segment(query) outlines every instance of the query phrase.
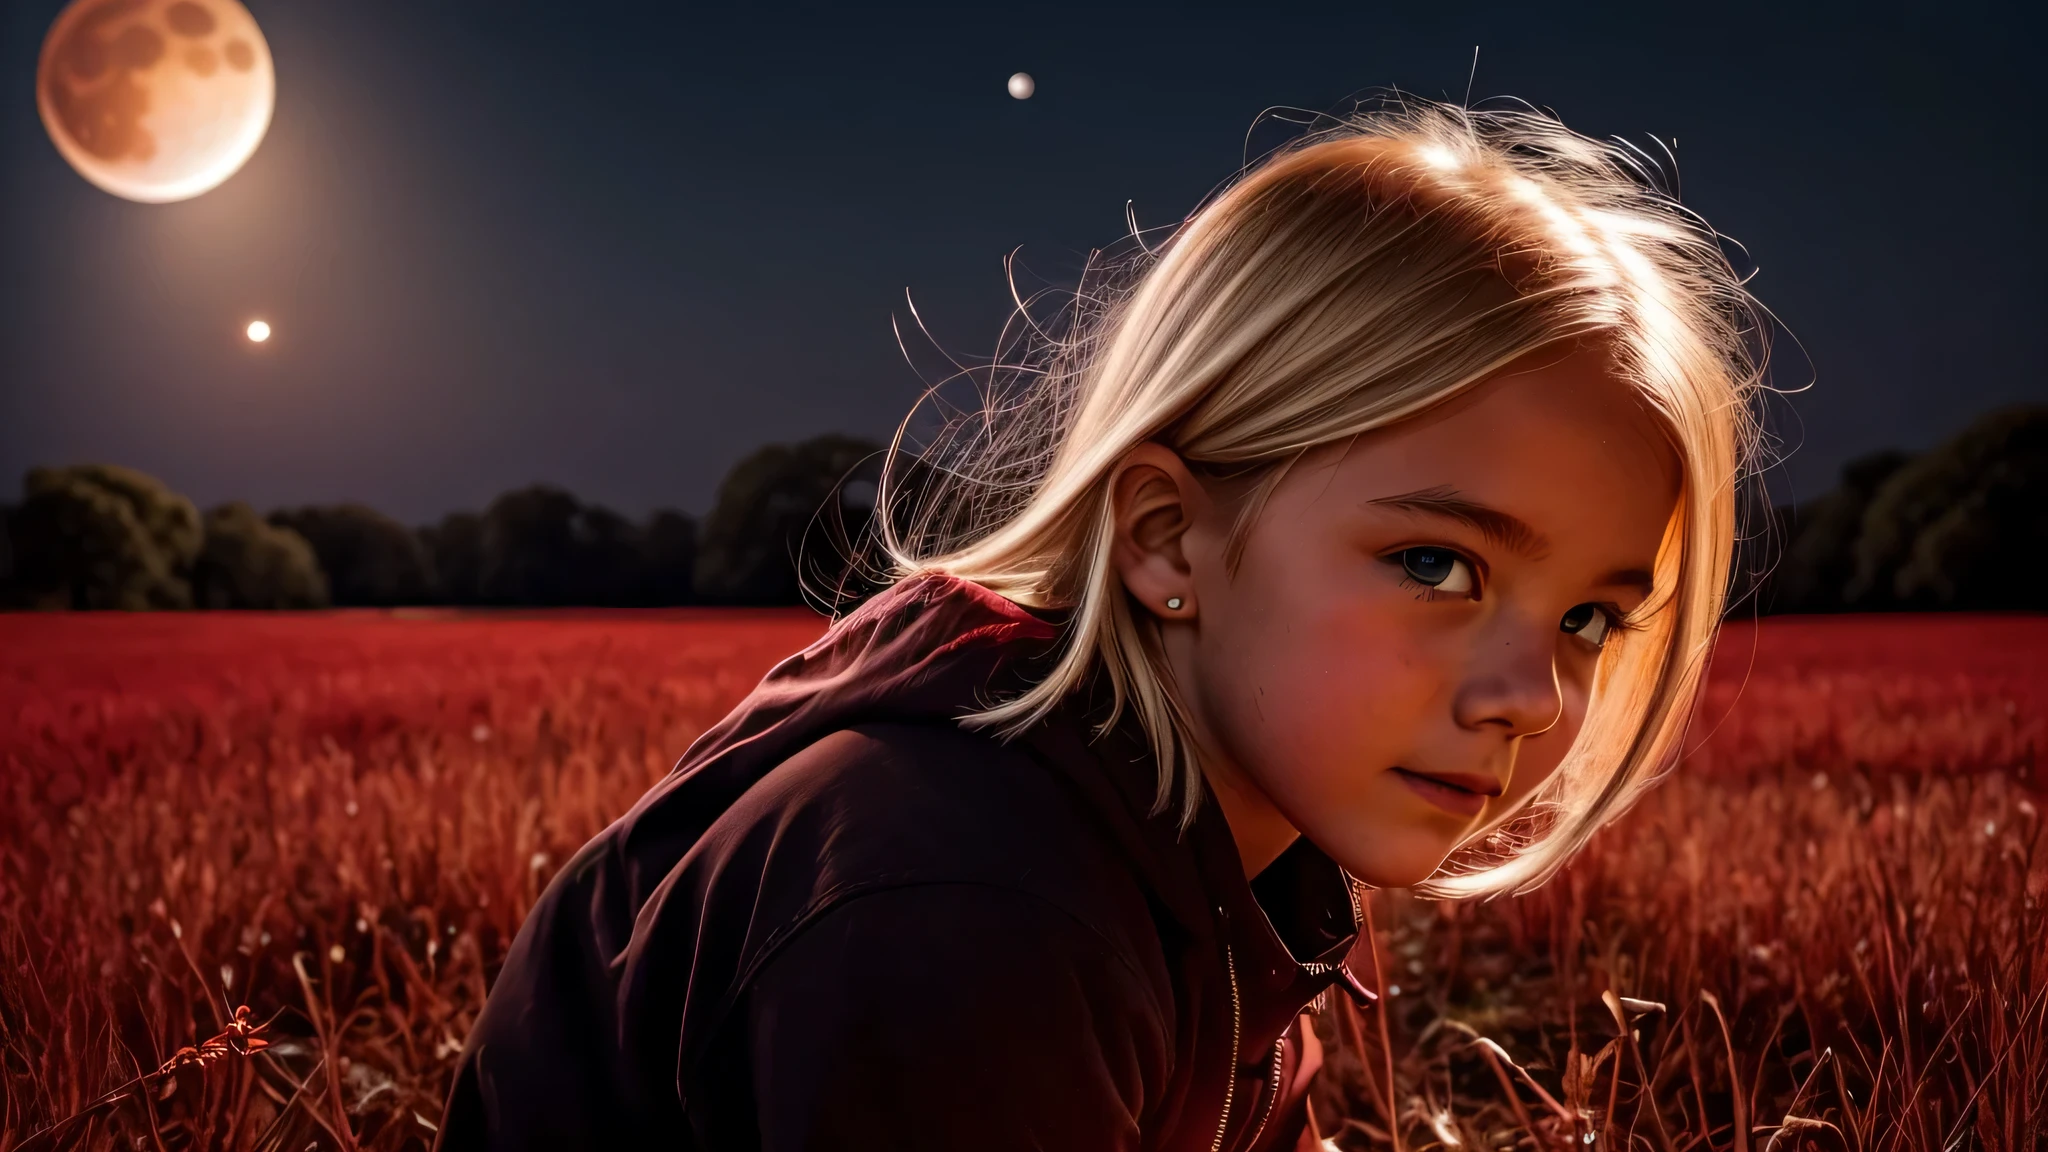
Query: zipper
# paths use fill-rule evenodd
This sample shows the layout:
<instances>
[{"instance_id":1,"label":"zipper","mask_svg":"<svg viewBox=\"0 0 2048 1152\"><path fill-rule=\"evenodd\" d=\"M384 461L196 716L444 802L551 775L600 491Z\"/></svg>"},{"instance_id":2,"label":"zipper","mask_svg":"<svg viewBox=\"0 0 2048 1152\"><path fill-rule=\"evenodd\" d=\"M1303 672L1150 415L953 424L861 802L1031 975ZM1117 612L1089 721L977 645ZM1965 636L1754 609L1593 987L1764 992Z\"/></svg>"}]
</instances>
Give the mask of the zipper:
<instances>
[{"instance_id":1,"label":"zipper","mask_svg":"<svg viewBox=\"0 0 2048 1152\"><path fill-rule=\"evenodd\" d=\"M1211 1147L1211 1152L1221 1152L1224 1142L1231 1113L1236 1079L1241 1025L1241 1009L1239 988L1235 974L1233 954L1226 939L1225 944L1226 966L1231 996L1232 1018L1231 1051L1228 1076L1222 1110L1217 1131Z\"/></svg>"},{"instance_id":2,"label":"zipper","mask_svg":"<svg viewBox=\"0 0 2048 1152\"><path fill-rule=\"evenodd\" d=\"M1221 1152L1227 1132L1233 1102L1241 1037L1241 1008L1239 987L1235 975L1234 956L1226 939L1225 953L1232 1005L1232 1035L1230 1075L1227 1081L1223 1107L1211 1152ZM1254 1147L1264 1131L1277 1105L1284 1068L1284 1034L1274 1044L1267 1104L1246 1147ZM1306 975L1319 976L1334 971L1339 973L1347 987L1363 993L1362 1006L1377 998L1368 990L1364 989L1343 965L1342 961L1334 962L1311 962L1298 965ZM1355 925L1362 930L1364 923L1358 884L1347 872L1343 874ZM1223 917L1223 910L1218 908L1219 917Z\"/></svg>"},{"instance_id":3,"label":"zipper","mask_svg":"<svg viewBox=\"0 0 2048 1152\"><path fill-rule=\"evenodd\" d=\"M1255 1149L1276 1108L1281 1088L1281 1081L1284 1070L1284 1032L1282 1037L1276 1040L1271 1063L1267 1104L1253 1133L1246 1145L1247 1149Z\"/></svg>"}]
</instances>

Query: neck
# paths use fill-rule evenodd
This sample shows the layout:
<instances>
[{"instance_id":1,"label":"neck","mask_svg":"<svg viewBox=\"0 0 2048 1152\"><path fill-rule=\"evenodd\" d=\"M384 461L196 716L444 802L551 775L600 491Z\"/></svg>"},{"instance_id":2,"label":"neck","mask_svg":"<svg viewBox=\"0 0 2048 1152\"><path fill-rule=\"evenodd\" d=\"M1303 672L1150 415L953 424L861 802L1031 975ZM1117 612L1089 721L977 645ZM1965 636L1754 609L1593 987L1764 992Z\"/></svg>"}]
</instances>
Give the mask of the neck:
<instances>
[{"instance_id":1,"label":"neck","mask_svg":"<svg viewBox=\"0 0 2048 1152\"><path fill-rule=\"evenodd\" d=\"M1247 879L1255 877L1289 848L1300 834L1259 787L1236 764L1203 756L1202 767L1204 779L1212 791L1232 833Z\"/></svg>"},{"instance_id":2,"label":"neck","mask_svg":"<svg viewBox=\"0 0 2048 1152\"><path fill-rule=\"evenodd\" d=\"M1254 878L1291 846L1299 833L1255 780L1231 757L1220 752L1204 715L1199 692L1186 702L1187 713L1195 729L1194 742L1200 750L1194 758L1231 831L1247 880ZM1166 657L1178 684L1191 685L1197 683L1192 650L1193 628L1177 626L1166 629L1163 638Z\"/></svg>"}]
</instances>

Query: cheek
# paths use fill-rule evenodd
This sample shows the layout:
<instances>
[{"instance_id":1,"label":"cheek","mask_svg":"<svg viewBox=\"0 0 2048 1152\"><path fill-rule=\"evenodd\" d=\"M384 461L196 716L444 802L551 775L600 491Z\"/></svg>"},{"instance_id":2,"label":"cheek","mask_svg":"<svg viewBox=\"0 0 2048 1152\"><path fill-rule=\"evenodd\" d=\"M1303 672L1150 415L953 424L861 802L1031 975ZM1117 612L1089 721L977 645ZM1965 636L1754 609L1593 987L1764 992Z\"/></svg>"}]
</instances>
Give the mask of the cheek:
<instances>
[{"instance_id":1,"label":"cheek","mask_svg":"<svg viewBox=\"0 0 2048 1152\"><path fill-rule=\"evenodd\" d=\"M1433 707L1449 715L1442 698L1444 646L1418 631L1416 607L1402 596L1360 595L1318 597L1311 589L1267 598L1242 626L1205 632L1204 710L1215 721L1227 752L1272 791L1284 791L1301 776L1330 773L1350 776L1386 767L1411 743L1411 734Z\"/></svg>"}]
</instances>

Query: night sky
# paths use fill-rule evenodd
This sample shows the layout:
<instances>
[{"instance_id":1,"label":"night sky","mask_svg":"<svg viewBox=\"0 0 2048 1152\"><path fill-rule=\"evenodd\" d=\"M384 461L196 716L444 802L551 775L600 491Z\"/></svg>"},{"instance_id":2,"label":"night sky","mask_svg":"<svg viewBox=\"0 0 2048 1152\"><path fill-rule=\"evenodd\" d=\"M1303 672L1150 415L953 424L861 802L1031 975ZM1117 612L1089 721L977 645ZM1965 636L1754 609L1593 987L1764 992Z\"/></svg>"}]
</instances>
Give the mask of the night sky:
<instances>
[{"instance_id":1,"label":"night sky","mask_svg":"<svg viewBox=\"0 0 2048 1152\"><path fill-rule=\"evenodd\" d=\"M1588 133L1675 139L1685 199L1755 258L1755 290L1785 323L1776 383L1814 386L1782 406L1795 452L1776 488L1803 497L1828 486L1845 458L1881 446L1926 447L1993 405L2048 398L2039 71L2043 27L2032 6L1392 4L1126 8L975 4L920 12L756 7L709 16L673 2L460 0L251 0L277 62L279 103L268 137L247 167L215 191L172 206L134 205L96 190L62 163L36 115L33 69L57 0L6 0L0 22L0 500L31 464L119 462L153 472L204 506L239 497L260 507L359 499L417 524L540 480L637 515L662 504L703 514L727 468L759 444L834 431L884 437L921 388L890 332L908 289L940 343L964 355L990 352L1007 301L1001 258L1019 245L1028 286L1068 281L1088 249L1120 238L1127 200L1144 226L1172 223L1239 165L1253 118L1270 105L1330 111L1383 86L1461 100L1480 46L1473 97L1520 96ZM1037 77L1036 97L1015 102L1003 82L1020 68ZM259 315L278 335L258 349L241 332Z\"/></svg>"}]
</instances>

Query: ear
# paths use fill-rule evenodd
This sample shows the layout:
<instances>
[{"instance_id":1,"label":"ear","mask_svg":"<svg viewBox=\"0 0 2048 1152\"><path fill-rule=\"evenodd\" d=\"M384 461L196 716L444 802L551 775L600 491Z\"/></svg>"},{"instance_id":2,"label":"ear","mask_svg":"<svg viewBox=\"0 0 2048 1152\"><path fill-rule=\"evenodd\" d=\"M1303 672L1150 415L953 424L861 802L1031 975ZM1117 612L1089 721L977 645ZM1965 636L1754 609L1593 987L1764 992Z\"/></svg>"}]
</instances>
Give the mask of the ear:
<instances>
[{"instance_id":1,"label":"ear","mask_svg":"<svg viewBox=\"0 0 2048 1152\"><path fill-rule=\"evenodd\" d=\"M1146 441L1127 452L1112 473L1110 493L1115 534L1111 557L1127 590L1150 611L1164 620L1192 619L1197 611L1193 575L1185 553L1186 533L1207 505L1209 496L1175 452L1161 444ZM1168 604L1177 598L1177 608Z\"/></svg>"}]
</instances>

